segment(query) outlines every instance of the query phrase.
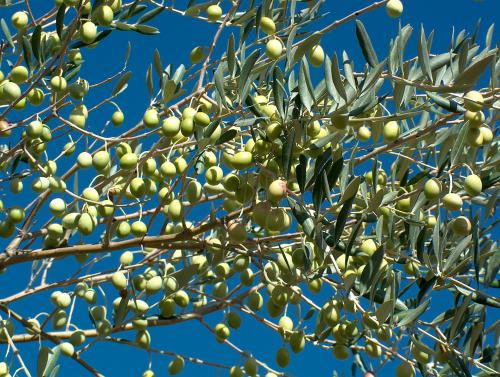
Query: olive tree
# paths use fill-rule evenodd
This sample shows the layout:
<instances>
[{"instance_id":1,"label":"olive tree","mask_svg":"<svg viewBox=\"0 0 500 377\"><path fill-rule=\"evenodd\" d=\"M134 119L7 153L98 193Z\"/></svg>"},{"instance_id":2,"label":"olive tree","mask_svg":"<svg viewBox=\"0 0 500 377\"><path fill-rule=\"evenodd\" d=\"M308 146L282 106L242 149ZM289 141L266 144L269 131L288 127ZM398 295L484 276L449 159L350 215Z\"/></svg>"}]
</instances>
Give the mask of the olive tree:
<instances>
[{"instance_id":1,"label":"olive tree","mask_svg":"<svg viewBox=\"0 0 500 377\"><path fill-rule=\"evenodd\" d=\"M138 348L140 352L164 355L165 366L145 362L143 377L179 373L188 362L232 376L287 376L287 363L305 348L329 351L336 370L374 376L385 366L399 377L426 376L491 376L499 373L498 299L500 255L495 237L499 158L495 127L500 111L500 55L492 26L483 37L477 31L453 33L449 47L431 50L433 34L402 23L387 45L388 57L378 55L361 17L373 11L392 23L404 12L401 0L366 1L365 6L332 20L330 0L190 1L182 5L151 0L56 0L51 10L41 15L29 0L17 4L4 0L0 51L1 221L1 350L0 376L55 376L65 358L76 366L74 374L61 368L62 375L103 375L87 356L90 348L105 342ZM125 45L124 67L98 83L78 76L87 56L105 54L100 42L118 33L140 33L145 40L162 31L150 23L161 18L165 26L174 13L214 24L210 46L192 46L189 65L164 65L158 49L148 61L145 75L151 103L139 116L120 109L120 101L136 94L127 90L134 47ZM155 338L159 327L177 325L197 322L211 336L202 343L219 342L240 358L234 366L217 357L202 359L195 356L199 342L192 342L193 356L175 352L175 344L164 345ZM231 339L245 320L267 329L281 342L273 355L258 353ZM354 64L346 51L324 51L321 38L349 22L365 59ZM38 354L24 348L34 343Z\"/></svg>"}]
</instances>

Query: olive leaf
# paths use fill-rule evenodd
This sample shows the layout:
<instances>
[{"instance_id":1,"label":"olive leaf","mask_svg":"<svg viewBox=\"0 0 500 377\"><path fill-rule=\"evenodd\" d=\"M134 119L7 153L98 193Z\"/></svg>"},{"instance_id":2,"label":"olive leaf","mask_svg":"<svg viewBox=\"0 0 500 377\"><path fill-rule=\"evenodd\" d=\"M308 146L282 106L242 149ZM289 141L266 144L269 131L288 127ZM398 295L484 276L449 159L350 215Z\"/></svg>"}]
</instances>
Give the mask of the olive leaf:
<instances>
[{"instance_id":1,"label":"olive leaf","mask_svg":"<svg viewBox=\"0 0 500 377\"><path fill-rule=\"evenodd\" d=\"M56 31L60 39L61 38L62 40L62 34L64 27L64 20L66 9L66 5L63 3L59 6L58 11L56 17Z\"/></svg>"},{"instance_id":2,"label":"olive leaf","mask_svg":"<svg viewBox=\"0 0 500 377\"><path fill-rule=\"evenodd\" d=\"M112 93L113 96L116 96L122 92L127 88L128 84L127 84L130 79L132 75L132 71L128 71L120 78L113 90Z\"/></svg>"},{"instance_id":3,"label":"olive leaf","mask_svg":"<svg viewBox=\"0 0 500 377\"><path fill-rule=\"evenodd\" d=\"M359 43L362 50L363 55L368 63L372 67L376 67L378 64L378 59L373 46L370 38L363 23L357 19L356 22L356 35Z\"/></svg>"},{"instance_id":4,"label":"olive leaf","mask_svg":"<svg viewBox=\"0 0 500 377\"><path fill-rule=\"evenodd\" d=\"M397 327L401 327L406 326L416 321L427 309L430 303L430 299L420 304L417 308L406 310L408 311L401 312L395 315L397 322Z\"/></svg>"},{"instance_id":5,"label":"olive leaf","mask_svg":"<svg viewBox=\"0 0 500 377\"><path fill-rule=\"evenodd\" d=\"M385 252L383 246L380 246L371 257L368 263L363 270L360 278L359 287L359 292L361 296L368 292L372 290L375 277L379 273L384 257Z\"/></svg>"},{"instance_id":6,"label":"olive leaf","mask_svg":"<svg viewBox=\"0 0 500 377\"><path fill-rule=\"evenodd\" d=\"M470 87L474 86L477 81L478 81L485 70L490 65L494 62L496 57L497 49L494 49L481 57L477 59L468 67L461 72L454 80L454 84L458 86L464 85Z\"/></svg>"},{"instance_id":7,"label":"olive leaf","mask_svg":"<svg viewBox=\"0 0 500 377\"><path fill-rule=\"evenodd\" d=\"M424 29L422 24L418 46L418 53L419 61L422 72L427 78L429 82L433 83L433 78L430 64L428 46Z\"/></svg>"}]
</instances>

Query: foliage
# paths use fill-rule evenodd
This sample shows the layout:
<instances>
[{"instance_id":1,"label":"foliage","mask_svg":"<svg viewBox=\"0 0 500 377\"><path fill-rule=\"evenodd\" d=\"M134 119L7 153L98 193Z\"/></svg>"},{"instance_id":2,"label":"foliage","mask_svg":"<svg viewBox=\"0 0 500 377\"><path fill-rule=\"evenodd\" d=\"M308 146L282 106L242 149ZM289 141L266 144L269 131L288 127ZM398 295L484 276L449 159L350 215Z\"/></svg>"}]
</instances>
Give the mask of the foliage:
<instances>
[{"instance_id":1,"label":"foliage","mask_svg":"<svg viewBox=\"0 0 500 377\"><path fill-rule=\"evenodd\" d=\"M28 281L28 288L4 295L0 301L2 316L0 338L16 355L0 367L31 375L17 347L25 342L40 342L37 376L56 376L61 357L71 357L92 375L100 375L83 353L98 342L110 341L170 356L169 374L179 374L187 361L230 371L230 375L287 375L286 365L304 346L331 349L333 356L369 377L388 362L397 365L397 376L491 376L499 371L498 323L492 324L500 304L496 294L500 256L495 238L499 156L494 122L498 121L500 56L490 27L483 44L477 32L453 34L449 49L431 53L434 33L404 25L390 42L387 58L378 55L360 15L385 7L389 17L398 17L404 8L400 0L380 0L320 28L319 21L328 18L325 1L189 1L184 9L146 0L58 0L51 12L35 16L27 0L24 11L10 12L11 20L1 20L0 131L4 141L0 159L3 193L0 235L5 241L0 263L3 272ZM162 32L150 22L174 13L218 24L210 46L193 46L190 66L167 66L157 50L145 75L151 103L135 126L116 102L120 96L135 95L126 90L132 75L127 63L134 49L129 44L122 70L97 83L78 76L88 53L100 53L100 42L118 32L137 32L147 37ZM226 365L157 348L154 328L195 320L204 325L218 341L242 356L241 365ZM248 317L275 331L285 341L275 356L261 359L231 342L231 335ZM332 53L321 48L321 38L336 28L351 21L365 62L352 63L347 52ZM48 293L52 302L22 314L14 305ZM106 117L89 118L111 105L114 111ZM418 40L415 55L408 59L410 39ZM88 311L90 320L84 321L72 311ZM28 205L17 205L24 193L29 199ZM67 257L75 257L79 264L74 270ZM220 56L215 56L223 40L227 45Z\"/></svg>"}]
</instances>

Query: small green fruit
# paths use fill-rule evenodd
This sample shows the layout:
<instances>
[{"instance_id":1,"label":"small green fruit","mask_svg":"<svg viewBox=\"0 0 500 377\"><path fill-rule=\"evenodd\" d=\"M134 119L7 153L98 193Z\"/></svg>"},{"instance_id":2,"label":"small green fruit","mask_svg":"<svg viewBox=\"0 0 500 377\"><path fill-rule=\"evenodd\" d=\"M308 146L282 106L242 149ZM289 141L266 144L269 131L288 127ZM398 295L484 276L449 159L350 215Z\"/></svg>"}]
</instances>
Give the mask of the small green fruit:
<instances>
[{"instance_id":1,"label":"small green fruit","mask_svg":"<svg viewBox=\"0 0 500 377\"><path fill-rule=\"evenodd\" d=\"M338 343L334 346L333 351L334 357L339 360L346 360L349 356L349 349L346 345L339 343Z\"/></svg>"},{"instance_id":2,"label":"small green fruit","mask_svg":"<svg viewBox=\"0 0 500 377\"><path fill-rule=\"evenodd\" d=\"M1 92L3 93L3 97L9 102L12 102L18 99L21 95L21 90L19 86L15 83L10 81L0 84Z\"/></svg>"},{"instance_id":3,"label":"small green fruit","mask_svg":"<svg viewBox=\"0 0 500 377\"><path fill-rule=\"evenodd\" d=\"M464 181L464 190L472 197L479 195L482 191L482 182L480 177L474 174L467 176Z\"/></svg>"},{"instance_id":4,"label":"small green fruit","mask_svg":"<svg viewBox=\"0 0 500 377\"><path fill-rule=\"evenodd\" d=\"M230 335L230 330L225 324L221 323L220 323L215 326L214 332L216 336L217 341L221 343L228 339Z\"/></svg>"},{"instance_id":5,"label":"small green fruit","mask_svg":"<svg viewBox=\"0 0 500 377\"><path fill-rule=\"evenodd\" d=\"M387 4L386 5L386 11L388 15L392 18L399 18L401 15L403 11L403 5L401 1L399 0L389 0Z\"/></svg>"},{"instance_id":6,"label":"small green fruit","mask_svg":"<svg viewBox=\"0 0 500 377\"><path fill-rule=\"evenodd\" d=\"M323 63L325 58L325 54L323 49L320 45L317 45L313 46L309 54L309 58L311 63L314 67L320 67Z\"/></svg>"},{"instance_id":7,"label":"small green fruit","mask_svg":"<svg viewBox=\"0 0 500 377\"><path fill-rule=\"evenodd\" d=\"M222 15L222 11L221 7L217 4L212 4L214 5L210 5L207 9L207 16L210 21L214 22L218 20L219 20Z\"/></svg>"},{"instance_id":8,"label":"small green fruit","mask_svg":"<svg viewBox=\"0 0 500 377\"><path fill-rule=\"evenodd\" d=\"M99 151L94 154L94 155L92 159L92 164L94 168L98 171L102 171L109 165L110 159L109 153L106 151Z\"/></svg>"},{"instance_id":9,"label":"small green fruit","mask_svg":"<svg viewBox=\"0 0 500 377\"><path fill-rule=\"evenodd\" d=\"M92 156L90 153L86 152L83 152L79 154L77 158L77 163L81 168L86 169L92 166Z\"/></svg>"},{"instance_id":10,"label":"small green fruit","mask_svg":"<svg viewBox=\"0 0 500 377\"><path fill-rule=\"evenodd\" d=\"M134 236L138 237L142 237L146 235L147 233L147 225L143 222L138 220L138 221L133 222L131 226L131 232Z\"/></svg>"},{"instance_id":11,"label":"small green fruit","mask_svg":"<svg viewBox=\"0 0 500 377\"><path fill-rule=\"evenodd\" d=\"M191 50L190 55L190 61L192 64L196 64L201 62L205 56L203 47L199 46L196 47Z\"/></svg>"},{"instance_id":12,"label":"small green fruit","mask_svg":"<svg viewBox=\"0 0 500 377\"><path fill-rule=\"evenodd\" d=\"M447 193L443 198L443 204L445 208L449 211L456 211L460 210L463 204L463 202L459 195L454 193Z\"/></svg>"},{"instance_id":13,"label":"small green fruit","mask_svg":"<svg viewBox=\"0 0 500 377\"><path fill-rule=\"evenodd\" d=\"M114 126L118 126L122 124L124 121L124 116L123 112L117 110L112 114L111 121Z\"/></svg>"},{"instance_id":14,"label":"small green fruit","mask_svg":"<svg viewBox=\"0 0 500 377\"><path fill-rule=\"evenodd\" d=\"M272 60L276 60L282 55L283 51L283 46L281 41L277 39L271 39L266 43L266 47L265 51L268 58Z\"/></svg>"},{"instance_id":15,"label":"small green fruit","mask_svg":"<svg viewBox=\"0 0 500 377\"><path fill-rule=\"evenodd\" d=\"M246 169L252 166L253 158L253 157L252 153L244 151L243 151L236 153L231 159L231 163L234 168L240 170Z\"/></svg>"},{"instance_id":16,"label":"small green fruit","mask_svg":"<svg viewBox=\"0 0 500 377\"><path fill-rule=\"evenodd\" d=\"M425 183L424 188L424 193L425 197L429 200L434 200L440 197L441 193L441 184L438 180L434 179L430 179Z\"/></svg>"},{"instance_id":17,"label":"small green fruit","mask_svg":"<svg viewBox=\"0 0 500 377\"><path fill-rule=\"evenodd\" d=\"M95 221L90 214L86 213L82 213L79 218L78 221L78 230L84 235L89 235L93 232L94 228Z\"/></svg>"},{"instance_id":18,"label":"small green fruit","mask_svg":"<svg viewBox=\"0 0 500 377\"><path fill-rule=\"evenodd\" d=\"M61 342L59 346L60 349L62 354L69 357L72 357L74 353L74 347L71 343L67 342Z\"/></svg>"},{"instance_id":19,"label":"small green fruit","mask_svg":"<svg viewBox=\"0 0 500 377\"><path fill-rule=\"evenodd\" d=\"M101 5L95 10L98 23L103 26L107 26L111 25L114 16L113 11L110 6L106 5Z\"/></svg>"},{"instance_id":20,"label":"small green fruit","mask_svg":"<svg viewBox=\"0 0 500 377\"><path fill-rule=\"evenodd\" d=\"M183 369L185 364L185 362L183 358L179 356L177 356L169 363L168 367L168 371L170 375L176 375L180 373Z\"/></svg>"},{"instance_id":21,"label":"small green fruit","mask_svg":"<svg viewBox=\"0 0 500 377\"><path fill-rule=\"evenodd\" d=\"M29 21L27 12L21 11L17 11L12 15L11 20L13 26L20 30L25 28L28 24Z\"/></svg>"},{"instance_id":22,"label":"small green fruit","mask_svg":"<svg viewBox=\"0 0 500 377\"><path fill-rule=\"evenodd\" d=\"M393 142L397 140L400 134L400 130L399 125L396 121L390 121L384 125L383 129L383 133L384 139L388 142Z\"/></svg>"},{"instance_id":23,"label":"small green fruit","mask_svg":"<svg viewBox=\"0 0 500 377\"><path fill-rule=\"evenodd\" d=\"M137 165L138 160L138 156L134 153L125 153L120 159L120 168L127 170L134 169Z\"/></svg>"},{"instance_id":24,"label":"small green fruit","mask_svg":"<svg viewBox=\"0 0 500 377\"><path fill-rule=\"evenodd\" d=\"M464 98L464 107L468 110L475 112L480 111L483 107L484 102L484 98L480 92L476 91L471 91L467 92Z\"/></svg>"},{"instance_id":25,"label":"small green fruit","mask_svg":"<svg viewBox=\"0 0 500 377\"><path fill-rule=\"evenodd\" d=\"M285 368L288 364L290 359L290 355L288 350L285 348L280 348L277 352L276 357L276 361L278 365L282 368Z\"/></svg>"},{"instance_id":26,"label":"small green fruit","mask_svg":"<svg viewBox=\"0 0 500 377\"><path fill-rule=\"evenodd\" d=\"M10 73L9 79L13 82L19 84L26 82L29 76L29 73L27 68L23 66L17 66L12 69Z\"/></svg>"},{"instance_id":27,"label":"small green fruit","mask_svg":"<svg viewBox=\"0 0 500 377\"><path fill-rule=\"evenodd\" d=\"M88 21L84 23L83 23L80 29L80 37L82 41L86 44L92 44L95 40L97 36L97 30L96 26L93 22L89 21Z\"/></svg>"},{"instance_id":28,"label":"small green fruit","mask_svg":"<svg viewBox=\"0 0 500 377\"><path fill-rule=\"evenodd\" d=\"M241 323L241 316L236 312L232 311L228 313L227 317L227 321L229 326L234 329L238 329L240 327Z\"/></svg>"},{"instance_id":29,"label":"small green fruit","mask_svg":"<svg viewBox=\"0 0 500 377\"><path fill-rule=\"evenodd\" d=\"M270 35L274 34L276 31L276 26L274 22L271 18L264 16L262 16L260 22L260 28L265 34Z\"/></svg>"},{"instance_id":30,"label":"small green fruit","mask_svg":"<svg viewBox=\"0 0 500 377\"><path fill-rule=\"evenodd\" d=\"M144 125L149 128L153 128L159 125L160 121L160 118L157 110L152 108L150 108L144 113L143 120Z\"/></svg>"},{"instance_id":31,"label":"small green fruit","mask_svg":"<svg viewBox=\"0 0 500 377\"><path fill-rule=\"evenodd\" d=\"M137 344L140 348L147 349L150 347L151 337L148 331L146 330L142 331L139 331L137 332L135 340Z\"/></svg>"},{"instance_id":32,"label":"small green fruit","mask_svg":"<svg viewBox=\"0 0 500 377\"><path fill-rule=\"evenodd\" d=\"M53 76L50 81L51 88L56 92L61 93L66 91L67 87L67 82L65 78L61 76Z\"/></svg>"},{"instance_id":33,"label":"small green fruit","mask_svg":"<svg viewBox=\"0 0 500 377\"><path fill-rule=\"evenodd\" d=\"M180 130L180 126L181 122L180 121L177 117L173 116L172 116L165 119L162 124L162 131L164 136L168 137L172 137L178 134Z\"/></svg>"},{"instance_id":34,"label":"small green fruit","mask_svg":"<svg viewBox=\"0 0 500 377\"><path fill-rule=\"evenodd\" d=\"M470 234L472 227L470 220L467 217L463 216L459 216L454 219L453 219L451 223L451 227L454 233L460 236L466 236Z\"/></svg>"},{"instance_id":35,"label":"small green fruit","mask_svg":"<svg viewBox=\"0 0 500 377\"><path fill-rule=\"evenodd\" d=\"M398 367L396 369L396 377L415 377L415 370L411 364L407 363L405 363L398 365Z\"/></svg>"},{"instance_id":36,"label":"small green fruit","mask_svg":"<svg viewBox=\"0 0 500 377\"><path fill-rule=\"evenodd\" d=\"M245 371L248 375L253 377L254 376L257 374L258 365L256 361L253 357L248 357L250 358L247 358L244 364L244 367Z\"/></svg>"}]
</instances>

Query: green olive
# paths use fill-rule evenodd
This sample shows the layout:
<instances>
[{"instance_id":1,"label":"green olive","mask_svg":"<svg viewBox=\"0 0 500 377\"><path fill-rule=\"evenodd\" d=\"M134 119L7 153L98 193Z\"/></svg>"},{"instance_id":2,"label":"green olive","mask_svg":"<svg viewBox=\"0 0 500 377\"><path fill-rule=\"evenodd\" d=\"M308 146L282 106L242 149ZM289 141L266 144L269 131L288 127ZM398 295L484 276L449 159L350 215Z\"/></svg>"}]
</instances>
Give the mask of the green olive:
<instances>
[{"instance_id":1,"label":"green olive","mask_svg":"<svg viewBox=\"0 0 500 377\"><path fill-rule=\"evenodd\" d=\"M12 102L18 99L21 95L21 89L16 83L8 81L1 84L1 90L3 94L3 96L8 102Z\"/></svg>"},{"instance_id":2,"label":"green olive","mask_svg":"<svg viewBox=\"0 0 500 377\"><path fill-rule=\"evenodd\" d=\"M393 142L397 140L400 134L400 129L399 124L395 121L389 121L384 125L383 129L383 133L384 139L388 142Z\"/></svg>"},{"instance_id":3,"label":"green olive","mask_svg":"<svg viewBox=\"0 0 500 377\"><path fill-rule=\"evenodd\" d=\"M454 233L460 236L466 236L471 233L472 226L470 221L467 217L463 216L459 216L454 219L453 219L451 223L451 227Z\"/></svg>"},{"instance_id":4,"label":"green olive","mask_svg":"<svg viewBox=\"0 0 500 377\"><path fill-rule=\"evenodd\" d=\"M111 121L114 126L118 126L122 124L124 121L124 113L118 110L112 114Z\"/></svg>"},{"instance_id":5,"label":"green olive","mask_svg":"<svg viewBox=\"0 0 500 377\"><path fill-rule=\"evenodd\" d=\"M260 18L260 28L265 34L270 35L274 34L276 31L276 26L274 22L271 18L264 16Z\"/></svg>"},{"instance_id":6,"label":"green olive","mask_svg":"<svg viewBox=\"0 0 500 377\"><path fill-rule=\"evenodd\" d=\"M107 26L111 25L114 16L113 11L110 6L106 5L100 5L95 11L96 17L99 24L103 26Z\"/></svg>"},{"instance_id":7,"label":"green olive","mask_svg":"<svg viewBox=\"0 0 500 377\"><path fill-rule=\"evenodd\" d=\"M221 7L217 4L213 4L208 7L206 11L207 12L207 16L210 21L214 22L218 20L219 20L222 15L222 11Z\"/></svg>"},{"instance_id":8,"label":"green olive","mask_svg":"<svg viewBox=\"0 0 500 377\"><path fill-rule=\"evenodd\" d=\"M366 126L362 126L358 128L357 137L359 141L365 142L369 140L371 136L371 130Z\"/></svg>"},{"instance_id":9,"label":"green olive","mask_svg":"<svg viewBox=\"0 0 500 377\"><path fill-rule=\"evenodd\" d=\"M245 226L242 224L234 222L235 223L231 223L228 227L228 236L231 242L238 244L244 242L247 238L247 232Z\"/></svg>"},{"instance_id":10,"label":"green olive","mask_svg":"<svg viewBox=\"0 0 500 377\"><path fill-rule=\"evenodd\" d=\"M461 209L463 204L463 202L459 195L454 193L447 193L443 198L443 204L445 208L449 211L457 211Z\"/></svg>"},{"instance_id":11,"label":"green olive","mask_svg":"<svg viewBox=\"0 0 500 377\"><path fill-rule=\"evenodd\" d=\"M139 220L134 222L131 225L131 232L134 236L138 237L142 237L146 235L147 231L147 225L143 222Z\"/></svg>"},{"instance_id":12,"label":"green olive","mask_svg":"<svg viewBox=\"0 0 500 377\"><path fill-rule=\"evenodd\" d=\"M276 357L276 361L278 365L282 368L285 368L288 364L290 360L290 356L289 351L285 348L280 348L277 352Z\"/></svg>"},{"instance_id":13,"label":"green olive","mask_svg":"<svg viewBox=\"0 0 500 377\"><path fill-rule=\"evenodd\" d=\"M204 50L203 47L200 46L194 47L190 53L190 61L192 64L196 64L201 62L205 56Z\"/></svg>"},{"instance_id":14,"label":"green olive","mask_svg":"<svg viewBox=\"0 0 500 377\"><path fill-rule=\"evenodd\" d=\"M258 365L256 361L253 357L248 357L250 358L247 358L244 364L244 367L245 371L248 375L253 377L254 376L257 374Z\"/></svg>"},{"instance_id":15,"label":"green olive","mask_svg":"<svg viewBox=\"0 0 500 377\"><path fill-rule=\"evenodd\" d=\"M406 363L400 364L398 365L396 369L396 377L415 377L415 370L411 364L404 362Z\"/></svg>"},{"instance_id":16,"label":"green olive","mask_svg":"<svg viewBox=\"0 0 500 377\"><path fill-rule=\"evenodd\" d=\"M86 44L92 44L95 40L97 36L97 30L96 26L93 22L89 21L88 21L84 23L83 23L80 29L80 37L82 41Z\"/></svg>"},{"instance_id":17,"label":"green olive","mask_svg":"<svg viewBox=\"0 0 500 377\"><path fill-rule=\"evenodd\" d=\"M485 119L484 113L482 113L482 111L473 112L469 110L467 110L464 115L464 121L468 121L471 128L477 128L479 127L484 123Z\"/></svg>"},{"instance_id":18,"label":"green olive","mask_svg":"<svg viewBox=\"0 0 500 377\"><path fill-rule=\"evenodd\" d=\"M464 99L464 107L468 110L474 112L480 111L483 107L484 102L484 98L480 92L476 91L473 90L466 93Z\"/></svg>"},{"instance_id":19,"label":"green olive","mask_svg":"<svg viewBox=\"0 0 500 377\"><path fill-rule=\"evenodd\" d=\"M278 39L271 39L266 43L266 47L265 51L268 58L272 60L276 60L282 55L283 51L283 46L282 42Z\"/></svg>"},{"instance_id":20,"label":"green olive","mask_svg":"<svg viewBox=\"0 0 500 377\"><path fill-rule=\"evenodd\" d=\"M66 91L67 87L67 82L65 78L61 76L53 76L50 81L51 88L56 92L62 92Z\"/></svg>"},{"instance_id":21,"label":"green olive","mask_svg":"<svg viewBox=\"0 0 500 377\"><path fill-rule=\"evenodd\" d=\"M250 309L254 311L257 311L261 309L264 303L263 297L262 296L259 292L255 291L252 291L248 296L247 300L247 304Z\"/></svg>"},{"instance_id":22,"label":"green olive","mask_svg":"<svg viewBox=\"0 0 500 377\"><path fill-rule=\"evenodd\" d=\"M189 305L190 299L188 295L185 291L181 290L178 290L174 295L174 299L175 303L181 307L185 308L186 307Z\"/></svg>"},{"instance_id":23,"label":"green olive","mask_svg":"<svg viewBox=\"0 0 500 377\"><path fill-rule=\"evenodd\" d=\"M183 358L179 356L176 356L168 365L168 371L170 375L176 375L180 373L183 369L184 368L185 362Z\"/></svg>"},{"instance_id":24,"label":"green olive","mask_svg":"<svg viewBox=\"0 0 500 377\"><path fill-rule=\"evenodd\" d=\"M441 193L441 184L438 180L434 179L430 179L425 183L424 188L424 193L425 197L429 200L434 200L440 197Z\"/></svg>"},{"instance_id":25,"label":"green olive","mask_svg":"<svg viewBox=\"0 0 500 377\"><path fill-rule=\"evenodd\" d=\"M492 141L494 136L492 131L489 127L483 126L479 127L482 138L482 143L480 144L488 144Z\"/></svg>"},{"instance_id":26,"label":"green olive","mask_svg":"<svg viewBox=\"0 0 500 377\"><path fill-rule=\"evenodd\" d=\"M368 355L374 358L378 358L381 356L382 350L381 346L376 343L375 341L369 340L368 340L365 346L365 351L367 354Z\"/></svg>"},{"instance_id":27,"label":"green olive","mask_svg":"<svg viewBox=\"0 0 500 377\"><path fill-rule=\"evenodd\" d=\"M466 140L469 145L474 147L478 147L482 146L484 141L483 138L483 133L481 130L482 126L481 128L469 128L466 135Z\"/></svg>"},{"instance_id":28,"label":"green olive","mask_svg":"<svg viewBox=\"0 0 500 377\"><path fill-rule=\"evenodd\" d=\"M38 106L42 104L44 99L44 94L41 88L33 88L28 92L27 97L28 101L34 106Z\"/></svg>"},{"instance_id":29,"label":"green olive","mask_svg":"<svg viewBox=\"0 0 500 377\"><path fill-rule=\"evenodd\" d=\"M92 159L92 164L95 169L99 171L102 171L109 165L110 161L110 157L108 152L106 151L99 151L94 154L94 155Z\"/></svg>"},{"instance_id":30,"label":"green olive","mask_svg":"<svg viewBox=\"0 0 500 377\"><path fill-rule=\"evenodd\" d=\"M232 311L228 313L227 317L227 321L229 326L234 329L238 329L240 327L241 323L241 316L236 312Z\"/></svg>"},{"instance_id":31,"label":"green olive","mask_svg":"<svg viewBox=\"0 0 500 377\"><path fill-rule=\"evenodd\" d=\"M13 26L20 30L25 28L28 24L29 21L27 12L21 11L17 11L12 15L11 20Z\"/></svg>"},{"instance_id":32,"label":"green olive","mask_svg":"<svg viewBox=\"0 0 500 377\"><path fill-rule=\"evenodd\" d=\"M168 137L172 137L178 134L180 130L180 121L177 117L173 116L172 116L165 119L162 124L162 131L164 136Z\"/></svg>"},{"instance_id":33,"label":"green olive","mask_svg":"<svg viewBox=\"0 0 500 377\"><path fill-rule=\"evenodd\" d=\"M186 199L191 203L196 203L201 199L202 195L202 186L198 181L192 180L187 184L185 191Z\"/></svg>"},{"instance_id":34,"label":"green olive","mask_svg":"<svg viewBox=\"0 0 500 377\"><path fill-rule=\"evenodd\" d=\"M23 66L17 66L12 69L10 73L9 78L13 83L20 84L26 82L29 76L29 72L27 68Z\"/></svg>"},{"instance_id":35,"label":"green olive","mask_svg":"<svg viewBox=\"0 0 500 377\"><path fill-rule=\"evenodd\" d=\"M176 312L176 304L174 300L169 298L167 299L163 299L159 302L160 312L163 317L168 318L173 316Z\"/></svg>"},{"instance_id":36,"label":"green olive","mask_svg":"<svg viewBox=\"0 0 500 377\"><path fill-rule=\"evenodd\" d=\"M222 343L223 342L230 337L230 330L224 323L220 323L215 326L214 332L216 336L217 341Z\"/></svg>"},{"instance_id":37,"label":"green olive","mask_svg":"<svg viewBox=\"0 0 500 377\"><path fill-rule=\"evenodd\" d=\"M399 0L389 0L386 5L386 11L388 15L392 18L399 18L401 15L403 11L403 5L401 1Z\"/></svg>"},{"instance_id":38,"label":"green olive","mask_svg":"<svg viewBox=\"0 0 500 377\"><path fill-rule=\"evenodd\" d=\"M25 211L22 207L18 206L14 206L9 210L8 215L8 221L12 223L12 224L16 224L21 222L24 220L25 216Z\"/></svg>"},{"instance_id":39,"label":"green olive","mask_svg":"<svg viewBox=\"0 0 500 377\"><path fill-rule=\"evenodd\" d=\"M232 377L244 377L244 373L240 366L232 366L230 369L229 376Z\"/></svg>"},{"instance_id":40,"label":"green olive","mask_svg":"<svg viewBox=\"0 0 500 377\"><path fill-rule=\"evenodd\" d=\"M323 49L320 45L316 45L311 48L309 55L309 57L311 64L315 67L320 67L323 63L325 58L325 54Z\"/></svg>"},{"instance_id":41,"label":"green olive","mask_svg":"<svg viewBox=\"0 0 500 377\"><path fill-rule=\"evenodd\" d=\"M480 177L474 174L470 174L472 175L467 176L464 181L464 190L472 197L479 195L482 191L482 182Z\"/></svg>"},{"instance_id":42,"label":"green olive","mask_svg":"<svg viewBox=\"0 0 500 377\"><path fill-rule=\"evenodd\" d=\"M60 217L65 213L66 209L66 204L64 200L60 198L54 198L49 204L49 209L52 214L57 217Z\"/></svg>"},{"instance_id":43,"label":"green olive","mask_svg":"<svg viewBox=\"0 0 500 377\"><path fill-rule=\"evenodd\" d=\"M138 331L135 339L136 343L140 348L147 349L150 347L151 337L148 331L144 330L145 331Z\"/></svg>"},{"instance_id":44,"label":"green olive","mask_svg":"<svg viewBox=\"0 0 500 377\"><path fill-rule=\"evenodd\" d=\"M349 349L346 345L339 343L337 343L333 348L333 353L335 358L339 360L346 360L349 356Z\"/></svg>"},{"instance_id":45,"label":"green olive","mask_svg":"<svg viewBox=\"0 0 500 377\"><path fill-rule=\"evenodd\" d=\"M60 348L62 354L69 357L72 357L74 353L74 346L69 342L63 342L59 344L59 348Z\"/></svg>"},{"instance_id":46,"label":"green olive","mask_svg":"<svg viewBox=\"0 0 500 377\"><path fill-rule=\"evenodd\" d=\"M125 153L120 159L120 168L127 170L134 169L137 165L138 160L138 156L134 153Z\"/></svg>"},{"instance_id":47,"label":"green olive","mask_svg":"<svg viewBox=\"0 0 500 377\"><path fill-rule=\"evenodd\" d=\"M159 125L160 121L160 118L157 110L153 108L150 108L144 113L143 120L144 125L149 128L153 128Z\"/></svg>"},{"instance_id":48,"label":"green olive","mask_svg":"<svg viewBox=\"0 0 500 377\"><path fill-rule=\"evenodd\" d=\"M83 235L90 235L93 231L95 226L95 222L91 215L87 213L82 213L79 218L77 223L78 229Z\"/></svg>"},{"instance_id":49,"label":"green olive","mask_svg":"<svg viewBox=\"0 0 500 377\"><path fill-rule=\"evenodd\" d=\"M274 180L269 186L267 192L267 196L270 201L274 203L278 203L286 196L287 192L287 184L285 181L281 180Z\"/></svg>"},{"instance_id":50,"label":"green olive","mask_svg":"<svg viewBox=\"0 0 500 377\"><path fill-rule=\"evenodd\" d=\"M209 116L205 113L200 111L198 112L197 112L193 119L194 119L195 124L201 126L201 127L205 127L209 125L211 121Z\"/></svg>"}]
</instances>

